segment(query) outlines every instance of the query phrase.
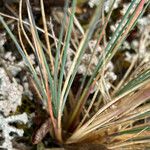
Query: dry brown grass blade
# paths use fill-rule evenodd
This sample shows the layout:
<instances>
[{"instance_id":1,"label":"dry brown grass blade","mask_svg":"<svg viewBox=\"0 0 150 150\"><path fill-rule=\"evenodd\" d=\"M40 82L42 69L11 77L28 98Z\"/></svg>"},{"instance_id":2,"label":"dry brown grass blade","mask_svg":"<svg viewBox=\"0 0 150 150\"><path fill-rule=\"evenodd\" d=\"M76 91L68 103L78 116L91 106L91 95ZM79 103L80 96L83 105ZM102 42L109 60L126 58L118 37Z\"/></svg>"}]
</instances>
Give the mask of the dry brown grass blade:
<instances>
[{"instance_id":1,"label":"dry brown grass blade","mask_svg":"<svg viewBox=\"0 0 150 150\"><path fill-rule=\"evenodd\" d=\"M35 71L35 70L31 62L29 55L28 55L24 45L23 42L21 34L20 26L19 25L19 21L18 24L18 32L20 43L25 54L27 59L28 59L29 62L33 70Z\"/></svg>"},{"instance_id":2,"label":"dry brown grass blade","mask_svg":"<svg viewBox=\"0 0 150 150\"><path fill-rule=\"evenodd\" d=\"M25 25L29 26L30 28L30 23L28 23L28 22L23 20L19 20L19 18L9 15L5 14L1 12L0 11L0 15L7 18L12 19L18 22L20 21ZM41 28L37 26L35 26L36 29L42 33L46 34L45 33L45 31ZM48 33L48 36L52 38L53 39L55 39L58 43L58 41L57 37L53 36L52 34ZM63 45L65 44L61 42L62 46Z\"/></svg>"},{"instance_id":3,"label":"dry brown grass blade","mask_svg":"<svg viewBox=\"0 0 150 150\"><path fill-rule=\"evenodd\" d=\"M90 93L90 90L95 86L93 86L89 87L89 90L88 90L86 95L82 97L82 101L83 102L79 101L74 109L73 114L72 112L68 125L69 123L68 127L69 126L73 125L76 120L79 117L82 110L82 107L84 107L84 105ZM86 73L88 71L91 65L91 61L93 57L95 54L96 49L100 43L105 33L106 28L109 20L111 16L113 10L113 6L114 2L113 1L112 7L107 17L100 33L96 44L93 52L89 62L88 61L88 65L86 69ZM76 97L76 101L77 100L81 98L78 96L82 95L81 93L83 89L83 85L82 85L79 90ZM95 79L94 83L98 82ZM92 108L92 105L90 105L89 109L89 111L91 106ZM102 1L101 3L103 3ZM82 42L81 43L82 45Z\"/></svg>"},{"instance_id":4,"label":"dry brown grass blade","mask_svg":"<svg viewBox=\"0 0 150 150\"><path fill-rule=\"evenodd\" d=\"M139 149L140 148L140 144L144 144L148 145L150 142L149 138L148 140L147 140L133 141L121 143L121 144L112 145L108 145L109 150L110 149L112 149L116 150L117 149L118 150L119 148L123 149L126 145L128 150L129 146L132 146L133 149L131 150L135 150L132 145L138 145ZM145 147L144 146L144 148L145 148Z\"/></svg>"},{"instance_id":5,"label":"dry brown grass blade","mask_svg":"<svg viewBox=\"0 0 150 150\"><path fill-rule=\"evenodd\" d=\"M89 115L89 113L95 101L99 91L99 89L97 89L96 92L95 92L93 97L87 110L83 118L80 122L77 128L80 128L86 119Z\"/></svg>"},{"instance_id":6,"label":"dry brown grass blade","mask_svg":"<svg viewBox=\"0 0 150 150\"><path fill-rule=\"evenodd\" d=\"M129 127L130 125L133 130L132 124L135 122L145 118L145 116L141 116L142 115L147 112L149 112L150 104L146 104L143 106L137 107L137 108L126 115L118 119L110 121L110 122L102 126L101 127L100 129L96 130L93 132L87 135L81 139L81 141L86 142L94 142L103 143L108 142L107 139L109 139L109 141L111 144L110 139L114 139L108 136L114 133L118 133L116 132L121 131L127 130L126 129L127 126L129 131L130 128ZM142 134L139 131L140 135L142 135L145 133L145 135L149 132L146 132L142 131ZM141 125L144 126L142 125L146 126L147 125L145 121L145 123ZM130 135L126 136L123 137L131 137ZM136 127L138 127L137 124ZM132 136L133 139L133 134ZM119 142L118 139L117 141ZM139 117L140 115L141 117Z\"/></svg>"},{"instance_id":7,"label":"dry brown grass blade","mask_svg":"<svg viewBox=\"0 0 150 150\"><path fill-rule=\"evenodd\" d=\"M53 58L51 50L50 42L48 34L48 30L47 25L46 18L44 10L45 10L44 7L44 5L43 0L40 0L41 5L41 9L42 15L43 23L45 34L44 33L46 42L48 52L49 54L51 65L52 74L54 74L54 65Z\"/></svg>"},{"instance_id":8,"label":"dry brown grass blade","mask_svg":"<svg viewBox=\"0 0 150 150\"><path fill-rule=\"evenodd\" d=\"M150 104L146 104L146 105L139 107L132 111L126 115L120 118L119 120L108 123L107 125L102 127L103 128L112 128L110 127L115 126L119 125L124 126L126 124L128 125L134 123L134 122L139 120L139 116L143 115L144 113L149 112ZM144 119L146 117L144 116L142 117L140 117L140 119Z\"/></svg>"},{"instance_id":9,"label":"dry brown grass blade","mask_svg":"<svg viewBox=\"0 0 150 150\"><path fill-rule=\"evenodd\" d=\"M131 95L131 96L129 95L129 96L127 96L126 97L120 100L120 102L118 102L118 104L115 105L116 108L115 109L110 109L110 110L108 110L108 112L105 114L104 112L103 115L97 116L97 119L95 119L96 121L93 122L93 126L97 126L96 124L97 124L98 122L100 122L101 118L103 121L101 121L102 122L104 123L104 120L106 120L107 121L107 116L109 118L109 114L112 114L115 113L115 116L112 116L112 121L113 119L119 119L121 117L127 114L136 108L136 107L138 107L140 104L144 103L144 102L150 98L150 85L148 84L139 90L139 91ZM104 117L106 117L106 119L103 120ZM106 114L108 114L108 116ZM111 111L109 112L109 111ZM91 127L91 128L93 128ZM111 115L110 115L111 116ZM97 122L97 123L96 122ZM92 124L91 124L92 125ZM88 130L88 129L87 130Z\"/></svg>"},{"instance_id":10,"label":"dry brown grass blade","mask_svg":"<svg viewBox=\"0 0 150 150\"><path fill-rule=\"evenodd\" d=\"M34 47L32 43L31 42L31 41L28 36L25 30L23 24L23 22L22 19L23 21L22 16L22 6L23 2L24 1L20 0L19 5L19 24L21 28L23 34L27 41L31 47L34 52Z\"/></svg>"},{"instance_id":11,"label":"dry brown grass blade","mask_svg":"<svg viewBox=\"0 0 150 150\"><path fill-rule=\"evenodd\" d=\"M95 118L90 124L86 125L86 124L84 125L74 133L68 141L67 141L68 143L78 141L88 134L93 132L94 131L98 129L102 126L112 121L112 120L116 120L120 118L133 110L141 104L145 102L146 100L150 98L150 87L149 82L148 84L141 88L140 90L133 94L125 97L120 100L120 102L119 102L115 105L115 109L107 109L107 112L103 112L100 116L100 114L95 117Z\"/></svg>"},{"instance_id":12,"label":"dry brown grass blade","mask_svg":"<svg viewBox=\"0 0 150 150\"><path fill-rule=\"evenodd\" d=\"M57 130L56 121L54 117L52 104L51 97L51 93L49 87L48 76L45 64L43 59L43 55L42 48L39 41L38 40L38 39L35 27L34 26L32 15L31 11L30 4L29 0L26 0L27 8L28 15L31 26L30 25L31 29L31 32L35 49L39 62L41 66L42 74L44 78L45 86L44 84L46 91L48 106L48 108L49 112L53 127L54 127L54 130L56 138L57 138Z\"/></svg>"},{"instance_id":13,"label":"dry brown grass blade","mask_svg":"<svg viewBox=\"0 0 150 150\"><path fill-rule=\"evenodd\" d=\"M133 139L134 138L140 137L141 138L148 137L146 136L150 135L150 131L145 131L149 128L147 127L145 127L145 128L140 131L140 132L133 134L127 134L121 135L114 137L112 135L111 139L111 143L114 143L115 146L115 143L120 144L128 141ZM127 130L122 130L125 131ZM134 129L133 127L132 129ZM116 141L118 142L115 142Z\"/></svg>"}]
</instances>

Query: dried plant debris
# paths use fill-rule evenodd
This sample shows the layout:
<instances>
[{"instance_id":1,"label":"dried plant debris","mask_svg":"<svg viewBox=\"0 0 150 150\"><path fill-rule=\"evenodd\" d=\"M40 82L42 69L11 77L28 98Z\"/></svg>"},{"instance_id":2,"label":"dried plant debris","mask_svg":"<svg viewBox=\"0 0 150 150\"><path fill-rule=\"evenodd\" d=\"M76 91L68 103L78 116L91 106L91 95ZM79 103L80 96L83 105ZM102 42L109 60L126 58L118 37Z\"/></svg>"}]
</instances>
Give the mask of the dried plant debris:
<instances>
[{"instance_id":1,"label":"dried plant debris","mask_svg":"<svg viewBox=\"0 0 150 150\"><path fill-rule=\"evenodd\" d=\"M4 141L0 147L1 148L9 150L15 150L12 145L11 139L12 140L14 138L13 134L11 136L11 133L13 133L17 134L19 136L23 136L24 131L22 129L18 129L10 125L10 123L21 122L25 124L28 122L27 114L25 113L22 114L13 116L6 117L8 118L2 117L4 116L0 114L0 130L2 130L2 138L4 138Z\"/></svg>"},{"instance_id":2,"label":"dried plant debris","mask_svg":"<svg viewBox=\"0 0 150 150\"><path fill-rule=\"evenodd\" d=\"M107 149L104 145L96 144L88 144L84 143L86 144L79 144L68 146L65 147L65 150L78 150L76 149L81 150L107 150Z\"/></svg>"}]
</instances>

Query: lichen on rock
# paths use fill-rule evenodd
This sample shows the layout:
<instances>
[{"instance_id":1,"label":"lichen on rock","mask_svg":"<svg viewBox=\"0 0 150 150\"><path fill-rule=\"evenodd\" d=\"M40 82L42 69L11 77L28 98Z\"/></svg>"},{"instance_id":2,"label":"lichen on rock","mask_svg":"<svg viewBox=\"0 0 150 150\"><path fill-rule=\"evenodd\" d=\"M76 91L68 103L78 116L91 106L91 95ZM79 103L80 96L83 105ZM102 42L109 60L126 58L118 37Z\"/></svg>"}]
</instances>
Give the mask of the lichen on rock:
<instances>
[{"instance_id":1,"label":"lichen on rock","mask_svg":"<svg viewBox=\"0 0 150 150\"><path fill-rule=\"evenodd\" d=\"M28 114L24 113L23 114L12 116L6 117L6 118L2 115L0 113L0 130L2 130L2 136L4 139L4 141L2 145L0 145L0 148L11 150L16 150L13 147L11 140L15 137L14 136L10 134L12 133L16 133L19 136L23 136L24 131L22 130L24 129L18 129L10 125L10 123L18 122L22 122L22 123L26 124L28 120L27 115Z\"/></svg>"},{"instance_id":2,"label":"lichen on rock","mask_svg":"<svg viewBox=\"0 0 150 150\"><path fill-rule=\"evenodd\" d=\"M13 134L11 136L11 133L13 133L17 134L19 136L23 136L24 131L22 130L24 129L18 129L10 125L10 123L20 122L27 123L28 120L26 112L22 114L9 116L11 112L12 113L15 112L18 106L21 105L22 98L23 88L20 84L19 85L15 79L15 78L10 79L6 72L4 68L0 68L0 130L2 133L2 135L1 135L4 140L4 141L0 147L1 148L11 150L15 150L12 145L12 144L11 140L14 138Z\"/></svg>"},{"instance_id":3,"label":"lichen on rock","mask_svg":"<svg viewBox=\"0 0 150 150\"><path fill-rule=\"evenodd\" d=\"M3 68L0 68L0 82L1 80L0 87L0 109L1 107L0 111L6 116L7 116L11 113L9 112L15 112L17 107L17 106L21 105L22 94L23 92L23 87L16 82L14 78L13 77L12 82L9 78L6 72Z\"/></svg>"}]
</instances>

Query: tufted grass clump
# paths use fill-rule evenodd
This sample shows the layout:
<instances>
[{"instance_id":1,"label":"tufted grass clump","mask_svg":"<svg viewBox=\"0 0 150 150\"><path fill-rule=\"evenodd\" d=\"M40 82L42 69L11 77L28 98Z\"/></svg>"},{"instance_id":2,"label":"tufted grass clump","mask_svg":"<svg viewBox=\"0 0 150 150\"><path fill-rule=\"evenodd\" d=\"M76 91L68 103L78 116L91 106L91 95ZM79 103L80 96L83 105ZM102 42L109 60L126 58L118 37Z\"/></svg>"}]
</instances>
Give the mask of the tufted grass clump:
<instances>
[{"instance_id":1,"label":"tufted grass clump","mask_svg":"<svg viewBox=\"0 0 150 150\"><path fill-rule=\"evenodd\" d=\"M18 27L18 40L15 36L2 16L2 13L0 16L0 21L8 33L28 67L38 94L41 100L43 105L49 114L49 120L52 130L49 131L51 136L60 144L67 145L83 143L105 145L108 149L131 148L135 149L138 147L148 147L150 142L150 123L147 118L150 117L150 106L149 102L150 96L150 68L146 67L139 73L132 75L139 66L135 63L138 59L134 60L134 63L131 63L125 74L120 81L113 83L111 89L107 90L105 76L107 66L118 51L121 46L135 26L138 20L143 14L149 5L150 1L142 0L133 0L129 3L129 7L122 17L115 30L111 35L108 42L104 42L107 35L108 22L110 22L116 0L112 2L108 12L104 13L105 0L101 0L95 10L85 32L75 16L76 14L77 0L72 0L71 6L70 8L68 0L65 1L63 12L63 17L61 21L61 26L58 37L49 28L47 23L45 10L43 0L40 0L40 8L41 12L43 29L37 27L29 0L25 0L26 9L28 16L28 22L23 21L22 10L23 1L20 0L19 5L19 15L17 19ZM80 81L77 81L79 67L82 63L82 59L88 48L89 41L96 37L96 43L89 60L87 62L86 70L85 74L80 77ZM98 61L91 73L91 75L88 75L92 59L98 46L102 48ZM24 43L25 38L35 56L39 71L37 71L31 62L28 52ZM70 48L75 52L70 66L68 70L66 69L67 59ZM77 30L81 33L81 38L77 37L78 42L74 44L75 36L79 35L73 33ZM28 35L27 29L27 25L31 36ZM40 37L42 33L45 41ZM73 91L75 85L78 87ZM55 28L55 23L52 27ZM142 121L142 124L137 123Z\"/></svg>"}]
</instances>

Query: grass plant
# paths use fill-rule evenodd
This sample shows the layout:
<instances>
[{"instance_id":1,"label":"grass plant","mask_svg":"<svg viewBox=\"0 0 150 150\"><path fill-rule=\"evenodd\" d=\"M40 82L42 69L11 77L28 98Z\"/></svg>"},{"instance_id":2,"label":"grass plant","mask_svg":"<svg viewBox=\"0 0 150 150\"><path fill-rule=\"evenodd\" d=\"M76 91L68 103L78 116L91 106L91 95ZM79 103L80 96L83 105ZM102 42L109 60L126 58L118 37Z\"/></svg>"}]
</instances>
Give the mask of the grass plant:
<instances>
[{"instance_id":1,"label":"grass plant","mask_svg":"<svg viewBox=\"0 0 150 150\"><path fill-rule=\"evenodd\" d=\"M85 32L82 32L82 38L77 46L71 66L68 72L66 70L66 64L69 47L73 47L72 41L73 37L72 35L74 26L76 26L75 22L77 21L75 17L77 0L72 0L71 7L69 9L69 0L65 1L63 17L61 21L62 26L61 27L59 37L54 36L54 33L50 33L47 23L43 0L40 0L40 7L43 25L43 29L37 27L29 0L25 0L28 17L28 22L24 22L22 15L22 7L23 1L20 0L19 9L19 14L18 18L14 18L18 24L18 35L19 39L17 39L7 24L3 17L12 17L7 15L0 13L0 21L8 33L28 67L30 71L40 98L50 117L50 123L53 129L50 133L53 138L59 143L64 144L87 143L96 143L105 145L108 149L133 148L150 146L150 122L145 121L150 115L150 105L148 100L150 99L150 67L146 68L140 73L130 79L129 78L132 74L133 67L136 67L134 62L129 69L131 73L126 73L118 87L107 94L104 76L107 65L118 51L120 47L127 37L130 32L135 26L138 20L143 14L149 5L150 1L142 0L132 0L126 12L119 23L115 31L102 51L98 62L90 78L87 74L91 64L92 57L94 56L97 46L101 46L106 35L106 28L110 20L113 11L114 5L116 1L114 0L108 12L104 18L104 22L97 37L97 42L92 55L87 66L86 73L83 77L79 88L76 95L73 94L72 88L83 56L88 46L89 41L93 38L94 34L97 30L96 26L102 18L104 14L103 9L105 4L105 0L101 0L99 4L96 8L92 18ZM39 72L37 72L32 64L24 44L23 37L26 39L36 57L36 61L39 67ZM95 112L95 105L100 101L105 101L105 98L102 93L108 95L109 101L101 104ZM55 50L52 50L50 39L54 39L55 46ZM41 30L45 38L45 43L40 38ZM32 37L27 34L26 23ZM96 87L97 88L92 95L90 91ZM143 120L142 124L136 124L139 120ZM67 29L65 27L67 23Z\"/></svg>"}]
</instances>

